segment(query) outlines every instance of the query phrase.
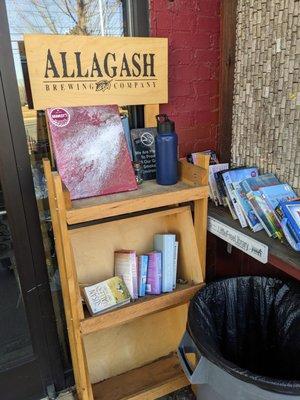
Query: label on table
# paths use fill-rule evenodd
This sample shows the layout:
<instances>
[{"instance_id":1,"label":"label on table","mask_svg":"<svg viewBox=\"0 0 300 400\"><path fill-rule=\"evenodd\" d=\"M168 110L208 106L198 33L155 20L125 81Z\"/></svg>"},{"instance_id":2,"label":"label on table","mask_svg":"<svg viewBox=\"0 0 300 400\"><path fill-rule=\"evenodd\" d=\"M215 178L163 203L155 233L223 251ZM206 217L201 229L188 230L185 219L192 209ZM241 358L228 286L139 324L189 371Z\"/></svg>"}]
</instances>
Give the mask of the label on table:
<instances>
[{"instance_id":1,"label":"label on table","mask_svg":"<svg viewBox=\"0 0 300 400\"><path fill-rule=\"evenodd\" d=\"M250 237L227 225L221 222L214 218L209 216L208 219L208 231L222 239L242 251L254 258L263 263L268 263L268 246Z\"/></svg>"}]
</instances>

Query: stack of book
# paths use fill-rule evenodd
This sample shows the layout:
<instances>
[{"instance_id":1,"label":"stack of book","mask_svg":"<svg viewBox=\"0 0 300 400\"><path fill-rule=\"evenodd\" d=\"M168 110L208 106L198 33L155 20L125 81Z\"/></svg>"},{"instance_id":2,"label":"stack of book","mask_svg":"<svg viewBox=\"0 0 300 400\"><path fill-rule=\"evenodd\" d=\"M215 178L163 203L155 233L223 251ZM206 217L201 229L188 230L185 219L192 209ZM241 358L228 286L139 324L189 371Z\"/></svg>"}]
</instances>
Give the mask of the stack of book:
<instances>
[{"instance_id":1,"label":"stack of book","mask_svg":"<svg viewBox=\"0 0 300 400\"><path fill-rule=\"evenodd\" d=\"M135 250L119 250L114 252L114 263L115 277L93 285L83 287L83 296L89 310L92 315L98 314L112 309L128 303L132 299L134 300L147 295L159 295L159 294L173 291L176 287L178 251L178 244L175 234L154 234L153 250L146 254L138 255Z\"/></svg>"},{"instance_id":2,"label":"stack of book","mask_svg":"<svg viewBox=\"0 0 300 400\"><path fill-rule=\"evenodd\" d=\"M286 183L281 183L274 174L270 173L260 175L257 166L247 167L243 166L229 169L227 163L220 164L213 151L203 153L211 154L211 162L209 168L209 176L210 196L213 202L217 205L222 205L228 207L233 218L238 220L242 228L249 226L255 232L265 229L268 236L282 240L284 236L294 249L300 251L300 203L294 190ZM194 162L197 153L195 153L187 158L189 162Z\"/></svg>"}]
</instances>

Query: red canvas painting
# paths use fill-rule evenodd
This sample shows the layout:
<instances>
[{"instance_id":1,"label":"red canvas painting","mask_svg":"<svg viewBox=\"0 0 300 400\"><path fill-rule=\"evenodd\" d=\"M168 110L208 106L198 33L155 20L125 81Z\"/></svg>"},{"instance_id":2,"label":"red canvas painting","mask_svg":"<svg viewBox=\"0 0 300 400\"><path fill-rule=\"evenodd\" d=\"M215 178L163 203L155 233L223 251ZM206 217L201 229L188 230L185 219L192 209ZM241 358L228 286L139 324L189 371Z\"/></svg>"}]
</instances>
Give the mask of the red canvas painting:
<instances>
[{"instance_id":1,"label":"red canvas painting","mask_svg":"<svg viewBox=\"0 0 300 400\"><path fill-rule=\"evenodd\" d=\"M58 108L47 109L46 113L52 140L53 149L58 171L73 200L83 198L138 189L128 150L117 105L97 106Z\"/></svg>"}]
</instances>

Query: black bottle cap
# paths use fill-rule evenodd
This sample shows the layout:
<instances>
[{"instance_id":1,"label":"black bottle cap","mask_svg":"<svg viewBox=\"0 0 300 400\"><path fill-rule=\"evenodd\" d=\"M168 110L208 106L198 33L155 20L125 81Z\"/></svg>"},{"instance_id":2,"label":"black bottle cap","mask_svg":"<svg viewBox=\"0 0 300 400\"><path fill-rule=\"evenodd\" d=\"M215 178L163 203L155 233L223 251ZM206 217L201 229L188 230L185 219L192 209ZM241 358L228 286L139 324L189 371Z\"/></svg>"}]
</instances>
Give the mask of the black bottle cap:
<instances>
[{"instance_id":1,"label":"black bottle cap","mask_svg":"<svg viewBox=\"0 0 300 400\"><path fill-rule=\"evenodd\" d=\"M157 125L157 130L159 134L163 134L170 133L175 131L175 122L169 119L167 115L168 114L158 114L160 115L156 115Z\"/></svg>"}]
</instances>

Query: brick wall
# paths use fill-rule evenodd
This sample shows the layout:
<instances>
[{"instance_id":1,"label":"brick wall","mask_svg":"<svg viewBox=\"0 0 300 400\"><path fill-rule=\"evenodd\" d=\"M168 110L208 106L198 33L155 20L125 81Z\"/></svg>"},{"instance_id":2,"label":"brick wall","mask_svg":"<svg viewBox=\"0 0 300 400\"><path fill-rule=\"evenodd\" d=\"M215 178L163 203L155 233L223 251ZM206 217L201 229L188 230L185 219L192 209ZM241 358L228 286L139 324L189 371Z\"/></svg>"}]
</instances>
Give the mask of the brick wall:
<instances>
[{"instance_id":1,"label":"brick wall","mask_svg":"<svg viewBox=\"0 0 300 400\"><path fill-rule=\"evenodd\" d=\"M152 36L169 37L169 104L161 106L160 111L169 115L176 123L176 129L179 136L180 157L190 152L199 151L210 148L215 149L217 145L218 128L219 70L220 0L150 0L150 27Z\"/></svg>"}]
</instances>

